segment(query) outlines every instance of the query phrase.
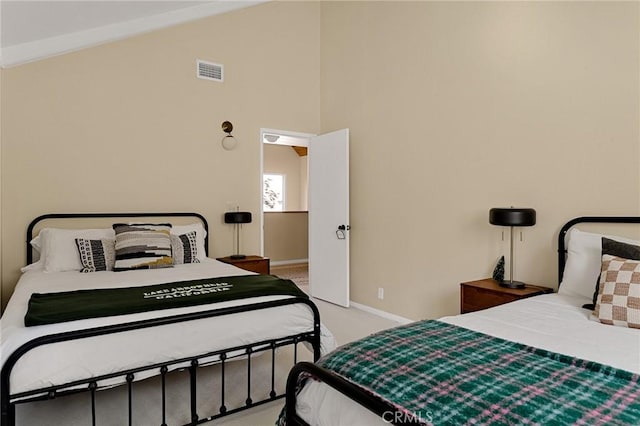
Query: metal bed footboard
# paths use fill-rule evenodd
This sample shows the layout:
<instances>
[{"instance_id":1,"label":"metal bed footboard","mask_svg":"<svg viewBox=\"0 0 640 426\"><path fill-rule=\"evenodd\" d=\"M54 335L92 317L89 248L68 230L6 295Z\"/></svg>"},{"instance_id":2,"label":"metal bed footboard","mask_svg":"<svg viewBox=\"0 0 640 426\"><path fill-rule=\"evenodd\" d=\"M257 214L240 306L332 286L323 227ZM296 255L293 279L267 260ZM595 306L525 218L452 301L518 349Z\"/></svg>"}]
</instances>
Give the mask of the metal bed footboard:
<instances>
[{"instance_id":1,"label":"metal bed footboard","mask_svg":"<svg viewBox=\"0 0 640 426\"><path fill-rule=\"evenodd\" d=\"M420 419L400 411L390 403L376 397L362 388L326 369L310 362L300 362L293 367L288 376L286 386L286 397L285 401L286 411L286 426L309 426L309 424L296 413L296 398L298 390L298 382L301 375L306 373L312 377L308 380L316 379L336 390L381 418L386 424L401 425L421 425Z\"/></svg>"},{"instance_id":2,"label":"metal bed footboard","mask_svg":"<svg viewBox=\"0 0 640 426\"><path fill-rule=\"evenodd\" d=\"M81 392L90 392L92 425L96 425L95 395L101 380L117 377L124 377L128 388L128 411L129 425L133 425L132 384L137 373L156 370L162 379L162 426L166 426L165 377L171 367L189 362L190 403L191 421L188 425L196 425L283 397L285 394L278 395L275 390L275 356L276 348L292 344L294 348L294 363L297 362L297 344L307 341L312 345L314 361L320 358L320 321L318 308L309 299L296 297L247 305L231 307L107 326L43 336L26 343L11 354L3 366L0 375L0 403L1 407L0 422L1 426L14 426L16 422L15 404L55 398L63 395ZM266 340L170 361L71 382L21 393L11 394L10 383L11 373L17 361L32 349L45 345L61 342L182 322L295 304L306 304L313 313L313 331ZM221 403L218 413L201 418L196 409L197 383L197 369L201 359L219 356L222 376ZM225 361L230 359L229 354L239 352L247 358L247 397L244 406L229 410L225 404ZM251 396L251 356L257 352L271 351L271 389L268 398L254 402ZM85 389L77 389L82 385L86 385Z\"/></svg>"}]
</instances>

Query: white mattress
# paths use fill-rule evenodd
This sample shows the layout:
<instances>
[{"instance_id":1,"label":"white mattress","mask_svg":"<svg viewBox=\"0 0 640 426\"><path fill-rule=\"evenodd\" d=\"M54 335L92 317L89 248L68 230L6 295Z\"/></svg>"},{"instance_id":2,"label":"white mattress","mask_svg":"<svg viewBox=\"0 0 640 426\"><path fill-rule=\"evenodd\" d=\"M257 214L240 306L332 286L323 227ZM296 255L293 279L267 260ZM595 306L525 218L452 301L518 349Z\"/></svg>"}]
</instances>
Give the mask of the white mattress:
<instances>
[{"instance_id":1,"label":"white mattress","mask_svg":"<svg viewBox=\"0 0 640 426\"><path fill-rule=\"evenodd\" d=\"M589 319L591 311L579 307L590 301L584 298L555 294L547 294L514 302L489 309L467 314L441 318L442 321L498 337L555 352L597 362L640 374L640 330L605 325ZM389 424L325 384L309 380L298 397L296 410L300 416L312 425L344 426L371 425L382 425Z\"/></svg>"},{"instance_id":2,"label":"white mattress","mask_svg":"<svg viewBox=\"0 0 640 426\"><path fill-rule=\"evenodd\" d=\"M292 335L313 330L313 314L308 306L301 304L285 306L192 321L42 346L29 352L16 363L11 378L11 393L27 391L117 371L186 357L269 339ZM55 292L89 288L109 288L138 286L205 278L252 274L244 270L212 259L208 259L202 263L181 265L165 269L118 272L98 272L87 274L72 272L47 273L40 271L28 271L21 277L0 321L0 358L2 365L12 352L27 341L44 335L166 316L286 298L291 296L268 296L190 307L68 322L34 327L24 327L24 321L28 300L33 292ZM335 348L335 340L328 330L322 326L321 352L325 353ZM120 378L98 384L104 386L122 383ZM151 375L137 374L136 380Z\"/></svg>"}]
</instances>

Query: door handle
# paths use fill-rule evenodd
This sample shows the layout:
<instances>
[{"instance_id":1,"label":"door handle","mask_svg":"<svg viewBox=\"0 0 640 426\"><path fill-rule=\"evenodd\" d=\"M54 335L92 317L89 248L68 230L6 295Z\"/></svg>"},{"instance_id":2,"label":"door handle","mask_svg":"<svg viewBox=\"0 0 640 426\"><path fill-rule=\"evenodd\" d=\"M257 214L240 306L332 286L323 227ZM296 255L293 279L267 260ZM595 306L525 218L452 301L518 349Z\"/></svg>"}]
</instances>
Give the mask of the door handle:
<instances>
[{"instance_id":1,"label":"door handle","mask_svg":"<svg viewBox=\"0 0 640 426\"><path fill-rule=\"evenodd\" d=\"M350 225L346 225L342 224L344 225L339 225L336 231L336 235L338 239L346 239L346 231L349 231L350 229Z\"/></svg>"}]
</instances>

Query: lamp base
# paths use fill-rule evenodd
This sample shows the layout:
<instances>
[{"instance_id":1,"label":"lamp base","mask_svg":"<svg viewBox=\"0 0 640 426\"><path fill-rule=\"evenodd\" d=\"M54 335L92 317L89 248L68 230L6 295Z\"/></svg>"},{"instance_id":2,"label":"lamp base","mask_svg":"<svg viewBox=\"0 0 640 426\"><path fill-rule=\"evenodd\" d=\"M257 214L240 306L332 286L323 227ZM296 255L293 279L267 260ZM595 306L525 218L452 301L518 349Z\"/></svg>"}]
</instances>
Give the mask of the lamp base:
<instances>
[{"instance_id":1,"label":"lamp base","mask_svg":"<svg viewBox=\"0 0 640 426\"><path fill-rule=\"evenodd\" d=\"M246 257L246 255L242 254L235 254L230 256L231 259L245 259Z\"/></svg>"},{"instance_id":2,"label":"lamp base","mask_svg":"<svg viewBox=\"0 0 640 426\"><path fill-rule=\"evenodd\" d=\"M525 288L525 283L516 281L502 281L498 284L502 287L514 289L521 289Z\"/></svg>"}]
</instances>

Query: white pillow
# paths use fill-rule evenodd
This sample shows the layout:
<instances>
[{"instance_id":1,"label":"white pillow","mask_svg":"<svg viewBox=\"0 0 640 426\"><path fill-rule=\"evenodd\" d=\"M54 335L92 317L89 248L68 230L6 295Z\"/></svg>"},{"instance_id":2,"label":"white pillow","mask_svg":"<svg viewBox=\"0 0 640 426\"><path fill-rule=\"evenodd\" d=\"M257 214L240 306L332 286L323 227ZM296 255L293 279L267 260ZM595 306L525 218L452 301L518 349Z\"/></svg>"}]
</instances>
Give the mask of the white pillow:
<instances>
[{"instance_id":1,"label":"white pillow","mask_svg":"<svg viewBox=\"0 0 640 426\"><path fill-rule=\"evenodd\" d=\"M96 229L82 229L74 230L54 228L43 228L39 233L30 243L39 254L39 260L22 268L22 272L33 270L43 270L47 272L57 272L75 270L79 271L83 269L75 241L76 238L95 239L115 239L115 234L112 228ZM171 234L182 235L192 231L196 232L197 257L199 261L206 259L205 238L207 234L201 222L187 225L176 225L172 227Z\"/></svg>"},{"instance_id":2,"label":"white pillow","mask_svg":"<svg viewBox=\"0 0 640 426\"><path fill-rule=\"evenodd\" d=\"M42 242L42 238L40 234L37 235L37 236L30 241L30 245L39 253L42 253L43 249Z\"/></svg>"},{"instance_id":3,"label":"white pillow","mask_svg":"<svg viewBox=\"0 0 640 426\"><path fill-rule=\"evenodd\" d=\"M640 241L628 239L622 237L591 233L581 231L576 228L572 228L569 233L568 244L568 254L561 284L557 293L575 296L581 296L592 299L595 289L596 283L601 271L601 258L602 254L601 241L602 237L622 242L636 245L640 245Z\"/></svg>"},{"instance_id":4,"label":"white pillow","mask_svg":"<svg viewBox=\"0 0 640 426\"><path fill-rule=\"evenodd\" d=\"M83 269L75 240L76 238L93 239L115 239L115 233L112 228L98 229L71 229L45 228L38 234L42 237L41 246L42 246L41 257L44 257L44 272L79 271Z\"/></svg>"},{"instance_id":5,"label":"white pillow","mask_svg":"<svg viewBox=\"0 0 640 426\"><path fill-rule=\"evenodd\" d=\"M40 234L34 238L29 242L32 247L32 251L35 251L38 255L38 260L20 269L22 273L23 272L34 270L44 270L44 258L42 244L42 238Z\"/></svg>"},{"instance_id":6,"label":"white pillow","mask_svg":"<svg viewBox=\"0 0 640 426\"><path fill-rule=\"evenodd\" d=\"M173 225L171 229L170 234L175 235L180 235L185 234L192 231L196 231L196 237L197 259L201 261L205 260L207 256L206 253L205 242L205 238L207 234L202 223L198 222L199 223L195 223L187 225Z\"/></svg>"}]
</instances>

